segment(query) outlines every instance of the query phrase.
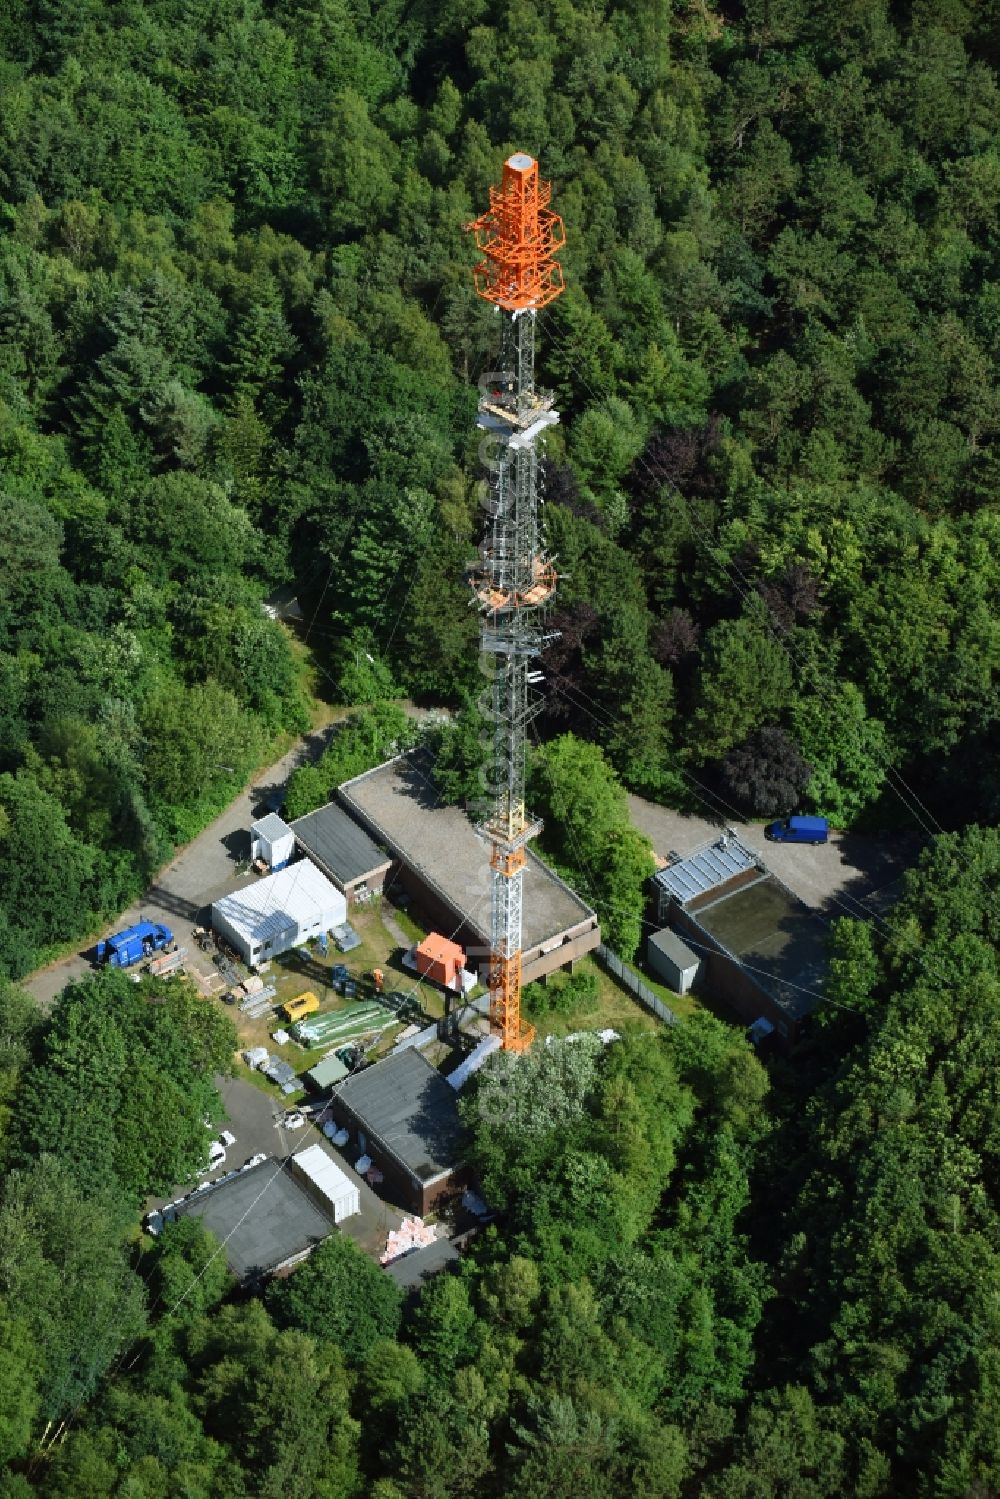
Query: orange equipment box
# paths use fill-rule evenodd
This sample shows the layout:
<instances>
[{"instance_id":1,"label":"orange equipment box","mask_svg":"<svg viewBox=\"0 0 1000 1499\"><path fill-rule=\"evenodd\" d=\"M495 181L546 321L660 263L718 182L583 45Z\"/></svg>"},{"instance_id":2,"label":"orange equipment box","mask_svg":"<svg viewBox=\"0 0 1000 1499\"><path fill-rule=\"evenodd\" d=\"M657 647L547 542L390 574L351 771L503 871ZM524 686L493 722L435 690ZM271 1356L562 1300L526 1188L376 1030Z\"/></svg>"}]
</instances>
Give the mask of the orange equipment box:
<instances>
[{"instance_id":1,"label":"orange equipment box","mask_svg":"<svg viewBox=\"0 0 1000 1499\"><path fill-rule=\"evenodd\" d=\"M461 946L436 933L431 933L415 948L414 959L417 971L435 982L447 987L453 984L465 965L465 954Z\"/></svg>"}]
</instances>

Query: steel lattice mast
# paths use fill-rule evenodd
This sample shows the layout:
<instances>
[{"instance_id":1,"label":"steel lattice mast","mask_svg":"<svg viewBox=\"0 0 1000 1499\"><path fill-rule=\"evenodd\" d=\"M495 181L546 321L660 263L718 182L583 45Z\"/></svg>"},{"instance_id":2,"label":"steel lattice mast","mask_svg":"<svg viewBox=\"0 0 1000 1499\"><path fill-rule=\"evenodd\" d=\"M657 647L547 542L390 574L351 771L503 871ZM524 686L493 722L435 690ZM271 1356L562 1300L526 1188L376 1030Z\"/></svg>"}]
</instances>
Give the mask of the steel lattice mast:
<instances>
[{"instance_id":1,"label":"steel lattice mast","mask_svg":"<svg viewBox=\"0 0 1000 1499\"><path fill-rule=\"evenodd\" d=\"M477 294L497 306L502 316L502 372L480 398L478 424L493 435L488 521L471 581L482 615L481 648L492 663L493 801L486 829L491 842L491 946L489 968L490 1024L506 1050L521 1051L530 1045L535 1031L520 1024L522 887L527 843L542 826L528 816L525 804L526 731L536 708L530 691L532 658L538 654L543 638L541 612L554 596L557 573L540 546L537 437L558 419L550 399L536 392L534 382L535 314L563 291L562 271L554 256L564 243L562 220L548 209L551 188L539 179L537 162L522 152L505 161L500 188L490 187L490 210L469 226L484 257L474 270Z\"/></svg>"}]
</instances>

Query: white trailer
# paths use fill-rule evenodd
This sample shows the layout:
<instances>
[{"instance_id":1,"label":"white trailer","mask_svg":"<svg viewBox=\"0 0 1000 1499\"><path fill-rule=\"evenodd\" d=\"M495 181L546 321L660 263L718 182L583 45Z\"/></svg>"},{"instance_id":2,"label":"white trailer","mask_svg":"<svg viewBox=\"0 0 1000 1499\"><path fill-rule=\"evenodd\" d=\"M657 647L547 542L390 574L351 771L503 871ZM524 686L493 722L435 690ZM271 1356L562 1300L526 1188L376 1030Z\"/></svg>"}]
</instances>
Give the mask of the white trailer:
<instances>
[{"instance_id":1,"label":"white trailer","mask_svg":"<svg viewBox=\"0 0 1000 1499\"><path fill-rule=\"evenodd\" d=\"M216 902L212 905L212 925L235 949L249 966L256 967L346 921L346 897L309 860L301 860Z\"/></svg>"},{"instance_id":2,"label":"white trailer","mask_svg":"<svg viewBox=\"0 0 1000 1499\"><path fill-rule=\"evenodd\" d=\"M315 1144L293 1154L290 1159L291 1169L311 1193L332 1216L336 1224L360 1211L360 1189L340 1168L321 1145Z\"/></svg>"}]
</instances>

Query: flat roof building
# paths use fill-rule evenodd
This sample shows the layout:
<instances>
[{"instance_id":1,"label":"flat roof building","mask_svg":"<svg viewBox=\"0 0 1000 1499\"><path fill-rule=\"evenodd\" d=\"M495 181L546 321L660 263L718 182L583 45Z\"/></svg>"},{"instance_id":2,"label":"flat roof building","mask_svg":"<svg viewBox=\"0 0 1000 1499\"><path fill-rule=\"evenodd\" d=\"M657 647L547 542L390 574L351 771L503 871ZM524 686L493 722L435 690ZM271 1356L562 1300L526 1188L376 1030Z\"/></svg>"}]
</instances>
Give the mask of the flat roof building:
<instances>
[{"instance_id":1,"label":"flat roof building","mask_svg":"<svg viewBox=\"0 0 1000 1499\"><path fill-rule=\"evenodd\" d=\"M196 1217L224 1244L227 1261L232 1272L242 1281L253 1280L297 1261L335 1230L333 1216L320 1206L286 1166L272 1157L254 1167L240 1171L197 1192L176 1206L177 1217Z\"/></svg>"},{"instance_id":2,"label":"flat roof building","mask_svg":"<svg viewBox=\"0 0 1000 1499\"><path fill-rule=\"evenodd\" d=\"M212 926L232 944L247 964L255 966L343 923L347 914L346 897L308 860L302 859L212 904Z\"/></svg>"},{"instance_id":3,"label":"flat roof building","mask_svg":"<svg viewBox=\"0 0 1000 1499\"><path fill-rule=\"evenodd\" d=\"M381 890L392 862L391 857L376 844L360 824L335 800L296 820L291 825L291 831L300 850L351 900Z\"/></svg>"},{"instance_id":4,"label":"flat roof building","mask_svg":"<svg viewBox=\"0 0 1000 1499\"><path fill-rule=\"evenodd\" d=\"M728 1002L748 1024L765 1017L786 1045L795 1039L803 1018L821 1001L820 989L826 970L827 924L766 869L759 856L729 833L686 858L666 867L655 876L660 921L670 926L701 962L697 983Z\"/></svg>"},{"instance_id":5,"label":"flat roof building","mask_svg":"<svg viewBox=\"0 0 1000 1499\"><path fill-rule=\"evenodd\" d=\"M442 1195L455 1187L463 1167L464 1133L457 1107L456 1092L417 1049L399 1051L343 1081L331 1096L330 1111L336 1121L349 1130L359 1150L375 1162L409 1208L423 1215Z\"/></svg>"},{"instance_id":6,"label":"flat roof building","mask_svg":"<svg viewBox=\"0 0 1000 1499\"><path fill-rule=\"evenodd\" d=\"M426 751L418 750L400 756L342 785L338 793L345 807L391 853L398 864L400 880L409 887L435 925L465 949L470 967L483 966L489 950L491 891L490 845L461 808L441 805L430 775L430 760ZM569 886L529 851L523 877L522 974L525 983L537 980L599 946L600 932L596 914Z\"/></svg>"}]
</instances>

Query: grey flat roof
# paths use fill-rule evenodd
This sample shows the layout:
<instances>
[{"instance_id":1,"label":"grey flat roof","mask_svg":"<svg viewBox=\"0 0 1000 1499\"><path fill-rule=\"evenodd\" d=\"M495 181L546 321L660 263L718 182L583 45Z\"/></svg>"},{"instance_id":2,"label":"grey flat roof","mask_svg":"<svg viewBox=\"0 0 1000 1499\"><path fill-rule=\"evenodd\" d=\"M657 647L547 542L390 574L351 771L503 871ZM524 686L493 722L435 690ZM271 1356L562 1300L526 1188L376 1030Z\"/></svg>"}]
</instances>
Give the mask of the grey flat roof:
<instances>
[{"instance_id":1,"label":"grey flat roof","mask_svg":"<svg viewBox=\"0 0 1000 1499\"><path fill-rule=\"evenodd\" d=\"M288 835L291 829L277 814L272 812L261 819L251 824L251 833L264 837L268 842L273 843Z\"/></svg>"},{"instance_id":2,"label":"grey flat roof","mask_svg":"<svg viewBox=\"0 0 1000 1499\"><path fill-rule=\"evenodd\" d=\"M680 936L669 928L665 928L651 935L648 940L649 945L656 948L682 969L694 967L701 961L701 956L686 945Z\"/></svg>"},{"instance_id":3,"label":"grey flat roof","mask_svg":"<svg viewBox=\"0 0 1000 1499\"><path fill-rule=\"evenodd\" d=\"M430 756L419 750L401 756L340 786L339 794L346 806L360 815L395 854L433 890L489 945L491 882L489 843L459 807L440 805L430 774ZM529 851L523 879L522 947L527 950L558 938L567 930L594 919L593 910Z\"/></svg>"},{"instance_id":4,"label":"grey flat roof","mask_svg":"<svg viewBox=\"0 0 1000 1499\"><path fill-rule=\"evenodd\" d=\"M334 1231L334 1224L294 1178L289 1169L272 1157L187 1199L177 1209L178 1216L196 1217L224 1243L230 1269L242 1280L271 1269L322 1240Z\"/></svg>"},{"instance_id":5,"label":"grey flat roof","mask_svg":"<svg viewBox=\"0 0 1000 1499\"><path fill-rule=\"evenodd\" d=\"M810 1012L821 1001L818 994L805 991L819 989L826 971L826 924L771 875L767 875L699 910L693 918L746 966L754 979L792 1018L799 1018Z\"/></svg>"},{"instance_id":6,"label":"grey flat roof","mask_svg":"<svg viewBox=\"0 0 1000 1499\"><path fill-rule=\"evenodd\" d=\"M458 1113L456 1094L446 1081L416 1049L403 1050L347 1079L337 1090L337 1098L349 1108L363 1130L379 1143L419 1181L425 1184L457 1166L461 1162L464 1134Z\"/></svg>"},{"instance_id":7,"label":"grey flat roof","mask_svg":"<svg viewBox=\"0 0 1000 1499\"><path fill-rule=\"evenodd\" d=\"M346 810L336 802L331 802L292 822L291 829L302 848L337 879L346 884L384 868L391 862L389 857Z\"/></svg>"},{"instance_id":8,"label":"grey flat roof","mask_svg":"<svg viewBox=\"0 0 1000 1499\"><path fill-rule=\"evenodd\" d=\"M683 905L757 864L758 856L732 836L725 836L700 849L686 858L659 871L655 877L656 884Z\"/></svg>"}]
</instances>

